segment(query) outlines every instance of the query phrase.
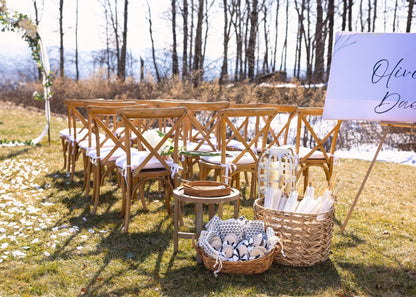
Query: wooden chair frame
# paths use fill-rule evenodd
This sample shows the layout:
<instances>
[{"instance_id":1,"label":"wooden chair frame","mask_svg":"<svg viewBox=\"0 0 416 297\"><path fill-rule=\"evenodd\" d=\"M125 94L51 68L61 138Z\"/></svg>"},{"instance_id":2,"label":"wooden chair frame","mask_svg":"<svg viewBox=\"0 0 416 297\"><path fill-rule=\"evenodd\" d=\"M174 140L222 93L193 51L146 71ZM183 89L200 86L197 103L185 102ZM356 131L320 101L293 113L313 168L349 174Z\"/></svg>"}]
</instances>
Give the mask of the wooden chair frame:
<instances>
[{"instance_id":1,"label":"wooden chair frame","mask_svg":"<svg viewBox=\"0 0 416 297\"><path fill-rule=\"evenodd\" d=\"M131 133L135 134L136 138L149 152L142 162L134 170L131 170L132 160L131 150L130 146L125 145L126 149L126 168L119 168L119 172L126 177L123 183L123 194L122 213L125 217L124 228L127 233L130 221L130 213L131 201L138 188L141 187L140 195L144 210L148 209L145 206L143 184L149 180L160 180L165 186L165 202L169 215L171 211L169 199L173 190L177 184L177 173L172 179L172 169L165 159L158 151L169 138L173 139L174 150L171 156L173 163L178 163L178 144L179 132L187 113L187 108L183 107L173 107L169 108L124 108L119 111L119 115L123 120L125 128L125 134L124 139L125 143L130 142ZM136 127L134 123L136 119L168 119L172 120L173 125L166 133L154 148L143 136L141 127ZM152 158L156 158L162 166L156 169L144 169Z\"/></svg>"},{"instance_id":2,"label":"wooden chair frame","mask_svg":"<svg viewBox=\"0 0 416 297\"><path fill-rule=\"evenodd\" d=\"M265 148L267 144L267 136L269 132L271 122L277 113L277 109L267 108L232 108L220 111L219 129L220 133L219 143L221 155L221 164L213 163L203 159L200 160L200 180L206 180L209 172L213 169L220 172L221 182L234 182L239 185L239 176L240 172L251 172L252 176L250 191L250 197L254 198L256 186L257 166L258 155L257 150L261 150ZM247 140L247 133L246 128L249 118L261 118L266 120L262 128L257 129L253 139ZM227 152L229 152L229 148L227 144L230 138L234 138L243 145L243 149L236 151L231 162L227 161ZM254 162L238 163L247 153L252 157ZM242 125L238 125L234 124L231 118L245 118ZM227 177L227 164L233 164L234 169ZM227 130L232 132L231 137L227 137ZM261 147L256 146L261 136ZM242 128L244 132L240 132Z\"/></svg>"},{"instance_id":3,"label":"wooden chair frame","mask_svg":"<svg viewBox=\"0 0 416 297\"><path fill-rule=\"evenodd\" d=\"M322 116L323 108L305 107L299 107L297 111L297 126L296 149L296 153L299 157L299 162L300 168L297 175L298 180L303 173L304 179L304 190L309 183L309 168L312 166L317 166L323 169L328 182L330 181L333 174L334 166L334 154L336 147L336 143L338 135L343 120L338 120L333 128L321 138L316 134L307 117L310 116ZM300 145L302 130L302 126L311 135L316 144L312 147L308 153L302 156L299 156L300 150ZM324 143L332 137L329 153L324 147ZM322 153L322 157L314 157L313 154L317 152Z\"/></svg>"},{"instance_id":4,"label":"wooden chair frame","mask_svg":"<svg viewBox=\"0 0 416 297\"><path fill-rule=\"evenodd\" d=\"M70 180L73 181L75 173L76 162L79 156L79 150L78 143L83 140L87 139L87 132L80 138L79 137L80 131L88 132L88 119L80 112L85 106L86 102L91 101L86 99L65 99L63 103L67 106L68 112L68 125L72 138L66 145L67 153L67 174L70 174ZM81 125L81 129L77 130L77 123ZM100 101L103 99L96 99L96 101Z\"/></svg>"},{"instance_id":5,"label":"wooden chair frame","mask_svg":"<svg viewBox=\"0 0 416 297\"><path fill-rule=\"evenodd\" d=\"M181 136L183 143L185 149L189 143L196 143L196 146L190 151L199 151L203 145L208 146L208 150L213 151L217 151L217 143L212 141L212 135L218 138L217 124L219 116L219 111L229 107L229 102L222 101L216 102L197 102L192 100L184 101L175 100L175 101L162 102L157 106L161 107L182 106L187 108L188 112L186 118L185 118ZM199 157L196 155L189 155L184 154L181 159L183 167L182 174L183 178L193 180L194 178L193 166L199 163ZM205 113L209 119L204 123L197 116L198 113Z\"/></svg>"},{"instance_id":6,"label":"wooden chair frame","mask_svg":"<svg viewBox=\"0 0 416 297\"><path fill-rule=\"evenodd\" d=\"M91 171L93 174L93 194L92 198L94 202L92 214L96 213L98 207L100 191L100 188L104 181L104 179L111 171L115 169L115 160L109 161L118 148L125 152L127 150L123 139L116 136L116 130L121 127L123 123L118 117L118 112L120 108L126 107L130 107L137 104L134 102L126 101L124 102L107 102L104 104L87 104L85 107L88 115L89 139L89 146L91 149L95 149L95 159L86 158L88 163L84 174L86 177L86 194L88 197L89 191L90 177ZM106 152L103 158L101 152L105 145L109 140L113 146L107 147L110 151ZM105 136L104 138L100 137L101 131ZM91 136L95 134L95 138ZM95 142L93 145L93 138Z\"/></svg>"}]
</instances>

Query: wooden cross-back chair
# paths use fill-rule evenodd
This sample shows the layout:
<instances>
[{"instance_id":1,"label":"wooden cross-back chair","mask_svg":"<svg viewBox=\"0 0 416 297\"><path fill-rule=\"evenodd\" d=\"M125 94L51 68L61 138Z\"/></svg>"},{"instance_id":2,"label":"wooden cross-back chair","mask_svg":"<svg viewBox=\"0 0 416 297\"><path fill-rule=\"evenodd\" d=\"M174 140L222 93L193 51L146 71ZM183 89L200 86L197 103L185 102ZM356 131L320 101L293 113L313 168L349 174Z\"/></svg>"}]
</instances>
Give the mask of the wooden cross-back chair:
<instances>
[{"instance_id":1,"label":"wooden cross-back chair","mask_svg":"<svg viewBox=\"0 0 416 297\"><path fill-rule=\"evenodd\" d=\"M70 176L71 181L73 180L75 173L76 162L78 158L79 154L79 143L87 139L88 135L88 121L85 110L85 105L87 101L92 101L92 99L65 99L64 102L65 106L67 106L68 116L68 130L69 134L67 134L66 139L66 144L64 144L63 135L62 133L61 136L63 147L66 150L67 154L64 153L64 157L67 161L63 163L66 164L67 172ZM103 101L103 99L96 99L93 101Z\"/></svg>"},{"instance_id":2,"label":"wooden cross-back chair","mask_svg":"<svg viewBox=\"0 0 416 297\"><path fill-rule=\"evenodd\" d=\"M87 164L84 175L86 176L86 194L88 197L89 191L90 177L91 171L93 174L93 193L92 197L94 202L92 213L95 214L99 203L100 187L103 183L105 178L115 167L115 161L126 154L126 149L124 145L124 139L119 137L117 132L121 128L123 123L118 116L118 112L120 108L127 107L138 106L136 102L125 101L123 102L106 102L106 104L89 104L85 105L88 116L89 138L89 146L85 153Z\"/></svg>"},{"instance_id":3,"label":"wooden cross-back chair","mask_svg":"<svg viewBox=\"0 0 416 297\"><path fill-rule=\"evenodd\" d=\"M323 108L305 107L299 107L297 111L297 128L296 145L295 149L299 164L299 168L297 176L298 180L303 174L304 178L304 190L309 183L309 168L313 166L321 167L324 171L327 181L330 182L334 169L334 154L336 147L336 143L338 135L342 122L341 120L335 121L327 121L329 125L328 131L323 133L323 135L318 135L316 123L314 124L315 130L311 121L313 118L318 119L322 116ZM303 146L307 143L308 138L313 144L308 147ZM301 145L301 139L303 143Z\"/></svg>"},{"instance_id":4,"label":"wooden cross-back chair","mask_svg":"<svg viewBox=\"0 0 416 297\"><path fill-rule=\"evenodd\" d=\"M235 182L239 187L239 177L241 172L250 172L252 177L250 184L250 197L254 199L257 172L256 168L257 164L259 151L266 147L271 122L277 113L277 109L267 108L229 108L219 112L219 148L220 156L202 156L199 163L200 167L200 180L206 180L210 171L215 170L219 173L221 182ZM256 122L259 118L264 119L264 123L257 128L252 135L246 128L252 121ZM231 150L229 144L229 139L234 139L239 142L240 146L239 150Z\"/></svg>"},{"instance_id":5,"label":"wooden cross-back chair","mask_svg":"<svg viewBox=\"0 0 416 297\"><path fill-rule=\"evenodd\" d=\"M119 171L124 178L122 180L123 199L122 208L122 213L125 217L125 231L128 232L130 217L130 212L131 200L140 187L140 196L144 211L147 211L144 194L144 184L150 180L158 180L162 182L164 186L166 207L169 214L171 213L170 202L170 197L173 190L177 184L178 166L178 146L179 132L187 113L186 107L172 107L170 108L127 108L119 110L119 114L123 121L125 128L125 142L129 142L132 134L136 136L137 140L146 151L133 152L130 146L125 145L126 149L126 157L118 159L116 163ZM134 125L139 119L146 120L155 119L159 120L168 119L174 124L167 130L165 135L152 145L144 136L143 127ZM163 155L160 151L168 141L172 141L173 151L169 157Z\"/></svg>"},{"instance_id":6,"label":"wooden cross-back chair","mask_svg":"<svg viewBox=\"0 0 416 297\"><path fill-rule=\"evenodd\" d=\"M200 152L211 152L217 150L217 126L219 111L229 107L229 103L224 101L214 102L200 102L192 100L174 100L176 101L161 102L158 107L183 106L187 108L188 112L183 125L181 137L184 153L181 158L183 168L182 175L185 179L194 180L194 175L193 166L198 163L199 157L197 153Z\"/></svg>"}]
</instances>

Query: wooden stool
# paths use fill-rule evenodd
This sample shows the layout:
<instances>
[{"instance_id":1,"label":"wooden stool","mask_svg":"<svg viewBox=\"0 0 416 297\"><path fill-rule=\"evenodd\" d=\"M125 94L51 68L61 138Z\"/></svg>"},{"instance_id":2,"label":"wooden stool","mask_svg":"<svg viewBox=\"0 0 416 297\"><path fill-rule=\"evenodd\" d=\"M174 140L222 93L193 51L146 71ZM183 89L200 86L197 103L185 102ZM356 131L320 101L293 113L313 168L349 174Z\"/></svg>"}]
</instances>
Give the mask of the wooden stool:
<instances>
[{"instance_id":1,"label":"wooden stool","mask_svg":"<svg viewBox=\"0 0 416 297\"><path fill-rule=\"evenodd\" d=\"M222 204L226 202L234 202L234 218L238 218L238 203L240 195L239 190L232 188L230 194L226 196L214 197L204 197L192 196L184 194L184 190L183 187L179 187L173 190L174 204L174 252L176 253L178 250L178 238L191 239L194 233L184 232L179 232L179 221L178 223L180 204L181 202L196 203L196 213L195 220L196 234L199 236L202 230L203 224L203 204L208 204L209 214L209 220L215 215L215 204L219 204L218 212L218 216L222 218ZM202 259L197 253L197 263L202 263Z\"/></svg>"}]
</instances>

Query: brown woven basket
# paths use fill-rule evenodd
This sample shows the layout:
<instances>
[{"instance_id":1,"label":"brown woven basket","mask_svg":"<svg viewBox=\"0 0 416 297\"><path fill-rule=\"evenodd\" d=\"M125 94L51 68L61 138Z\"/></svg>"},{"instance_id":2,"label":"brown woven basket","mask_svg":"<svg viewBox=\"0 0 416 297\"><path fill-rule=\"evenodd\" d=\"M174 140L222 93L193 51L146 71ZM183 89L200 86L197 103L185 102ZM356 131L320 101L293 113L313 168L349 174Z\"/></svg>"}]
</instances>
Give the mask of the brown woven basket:
<instances>
[{"instance_id":1,"label":"brown woven basket","mask_svg":"<svg viewBox=\"0 0 416 297\"><path fill-rule=\"evenodd\" d=\"M226 196L231 193L231 188L229 184L219 182L209 181L193 181L188 183L184 183L183 190L184 188L184 194L192 196L203 197L215 197Z\"/></svg>"},{"instance_id":2,"label":"brown woven basket","mask_svg":"<svg viewBox=\"0 0 416 297\"><path fill-rule=\"evenodd\" d=\"M220 271L221 273L232 274L237 274L252 275L264 273L266 271L270 268L276 255L281 251L281 244L277 244L269 253L262 257L255 259L247 261L222 261L222 267ZM193 236L192 242L194 247L198 254L200 254L203 260L204 265L208 270L212 271L216 271L218 269L218 265L219 264L215 265L216 261L215 259L206 254L204 250L195 243L195 236Z\"/></svg>"},{"instance_id":3,"label":"brown woven basket","mask_svg":"<svg viewBox=\"0 0 416 297\"><path fill-rule=\"evenodd\" d=\"M334 210L333 206L328 212L321 214L303 214L279 211L264 207L264 198L259 198L255 200L253 207L254 209L254 219L265 221L265 227L272 227L277 235L281 238L285 258L280 252L276 257L274 262L289 266L310 266L326 260L329 255L333 229Z\"/></svg>"}]
</instances>

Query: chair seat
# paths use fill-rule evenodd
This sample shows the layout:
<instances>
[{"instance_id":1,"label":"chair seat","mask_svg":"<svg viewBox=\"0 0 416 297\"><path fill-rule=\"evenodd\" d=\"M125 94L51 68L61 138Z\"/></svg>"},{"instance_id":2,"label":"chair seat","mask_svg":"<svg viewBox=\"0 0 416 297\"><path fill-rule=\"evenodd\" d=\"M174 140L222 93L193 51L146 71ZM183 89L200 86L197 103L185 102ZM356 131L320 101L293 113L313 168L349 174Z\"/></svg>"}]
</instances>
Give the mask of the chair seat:
<instances>
[{"instance_id":1,"label":"chair seat","mask_svg":"<svg viewBox=\"0 0 416 297\"><path fill-rule=\"evenodd\" d=\"M67 129L60 130L59 133L61 137L69 137L71 135L71 131L74 129L65 128ZM76 128L77 133L79 133L84 130L87 134L89 132L86 129L82 128Z\"/></svg>"},{"instance_id":2,"label":"chair seat","mask_svg":"<svg viewBox=\"0 0 416 297\"><path fill-rule=\"evenodd\" d=\"M80 148L85 150L89 149L93 149L97 146L96 145L95 137L93 137L91 143L91 147L89 147L89 143L88 139L82 141L78 143L78 145ZM113 147L115 146L114 142L110 139L107 139L102 145L103 148L108 147ZM99 135L101 136L103 140L105 137L105 135L101 134Z\"/></svg>"},{"instance_id":3,"label":"chair seat","mask_svg":"<svg viewBox=\"0 0 416 297\"><path fill-rule=\"evenodd\" d=\"M79 130L76 135L76 139L78 140L83 138L88 134L88 130L80 128L77 128L77 130ZM74 141L74 135L70 133L68 133L66 137L69 141ZM61 136L65 134L63 133L62 135L60 131L60 134ZM67 129L63 129L65 130ZM62 131L64 132L66 131Z\"/></svg>"},{"instance_id":4,"label":"chair seat","mask_svg":"<svg viewBox=\"0 0 416 297\"><path fill-rule=\"evenodd\" d=\"M221 160L221 156L201 156L200 160L214 164L220 165L222 164ZM248 153L247 153L243 155L243 157L235 164L238 165L249 164L257 162L253 159L253 157ZM236 153L237 155L240 153L231 151L227 151L226 154L226 158L225 163L228 164L232 163L232 162L235 158Z\"/></svg>"},{"instance_id":5,"label":"chair seat","mask_svg":"<svg viewBox=\"0 0 416 297\"><path fill-rule=\"evenodd\" d=\"M144 160L149 154L151 152L145 151L131 150L131 170L133 171L137 169ZM157 169L164 168L164 167L156 157L152 157L148 162L143 169ZM115 163L117 167L121 168L122 169L127 169L127 163L126 156L121 156L123 157L118 158Z\"/></svg>"},{"instance_id":6,"label":"chair seat","mask_svg":"<svg viewBox=\"0 0 416 297\"><path fill-rule=\"evenodd\" d=\"M113 162L122 157L125 157L126 155L125 151L121 148L117 148L112 154L108 160L109 162ZM102 159L106 158L111 151L112 149L112 147L106 147L100 150L100 158ZM89 149L86 155L91 158L93 159L97 157L97 150L95 149ZM139 152L137 149L133 148L131 148L133 154L134 153Z\"/></svg>"},{"instance_id":7,"label":"chair seat","mask_svg":"<svg viewBox=\"0 0 416 297\"><path fill-rule=\"evenodd\" d=\"M213 150L213 149L210 145L206 144L203 144L196 150L200 151L205 152L212 152ZM198 143L194 142L190 142L188 143L187 144L187 151L195 151L198 145ZM215 145L216 145L216 141L212 141L212 144Z\"/></svg>"}]
</instances>

